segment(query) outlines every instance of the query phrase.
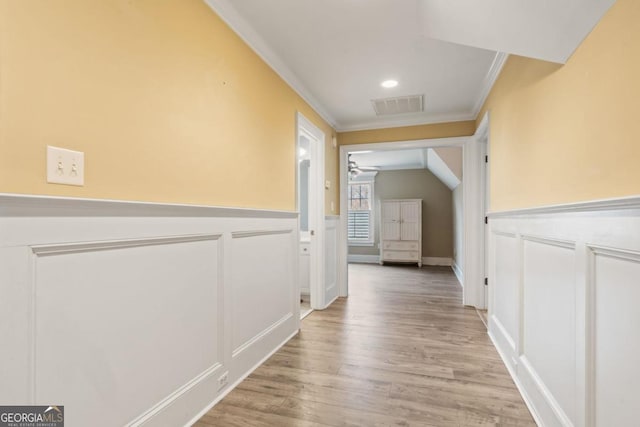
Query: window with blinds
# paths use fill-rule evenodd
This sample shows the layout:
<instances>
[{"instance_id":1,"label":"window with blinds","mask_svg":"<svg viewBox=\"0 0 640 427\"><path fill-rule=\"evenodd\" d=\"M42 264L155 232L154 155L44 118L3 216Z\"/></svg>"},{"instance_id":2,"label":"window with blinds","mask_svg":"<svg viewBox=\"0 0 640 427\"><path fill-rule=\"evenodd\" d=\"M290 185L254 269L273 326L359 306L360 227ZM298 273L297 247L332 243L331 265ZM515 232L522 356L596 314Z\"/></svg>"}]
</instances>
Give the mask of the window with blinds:
<instances>
[{"instance_id":1,"label":"window with blinds","mask_svg":"<svg viewBox=\"0 0 640 427\"><path fill-rule=\"evenodd\" d=\"M373 183L369 182L358 182L356 183L350 183L348 187L348 240L352 243L358 243L369 244L373 243L373 232L372 228L373 220L372 216L373 194Z\"/></svg>"}]
</instances>

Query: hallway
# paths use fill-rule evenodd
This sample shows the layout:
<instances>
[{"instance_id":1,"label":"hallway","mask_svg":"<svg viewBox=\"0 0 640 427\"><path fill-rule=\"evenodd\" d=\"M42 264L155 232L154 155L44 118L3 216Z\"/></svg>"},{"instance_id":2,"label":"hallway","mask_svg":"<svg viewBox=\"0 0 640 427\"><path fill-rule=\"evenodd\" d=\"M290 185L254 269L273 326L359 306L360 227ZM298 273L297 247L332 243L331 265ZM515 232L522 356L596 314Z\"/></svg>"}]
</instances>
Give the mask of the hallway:
<instances>
[{"instance_id":1,"label":"hallway","mask_svg":"<svg viewBox=\"0 0 640 427\"><path fill-rule=\"evenodd\" d=\"M337 300L328 310L314 312L302 321L302 331L246 379L198 422L195 426L275 426L352 425L356 426L391 425L414 426L535 425L529 413L490 340L475 309L461 307L461 288L450 269L442 267L406 267L351 264L349 268L350 298Z\"/></svg>"}]
</instances>

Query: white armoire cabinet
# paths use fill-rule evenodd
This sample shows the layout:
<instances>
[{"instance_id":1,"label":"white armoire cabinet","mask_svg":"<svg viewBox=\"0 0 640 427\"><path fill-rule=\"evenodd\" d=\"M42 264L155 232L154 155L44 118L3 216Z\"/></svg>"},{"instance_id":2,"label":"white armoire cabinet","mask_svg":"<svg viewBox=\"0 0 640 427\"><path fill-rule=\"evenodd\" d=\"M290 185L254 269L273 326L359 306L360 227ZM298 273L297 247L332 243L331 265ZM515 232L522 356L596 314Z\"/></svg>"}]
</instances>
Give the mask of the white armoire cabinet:
<instances>
[{"instance_id":1,"label":"white armoire cabinet","mask_svg":"<svg viewBox=\"0 0 640 427\"><path fill-rule=\"evenodd\" d=\"M380 264L386 261L393 262L416 262L420 268L422 264L422 199L394 199L381 201Z\"/></svg>"}]
</instances>

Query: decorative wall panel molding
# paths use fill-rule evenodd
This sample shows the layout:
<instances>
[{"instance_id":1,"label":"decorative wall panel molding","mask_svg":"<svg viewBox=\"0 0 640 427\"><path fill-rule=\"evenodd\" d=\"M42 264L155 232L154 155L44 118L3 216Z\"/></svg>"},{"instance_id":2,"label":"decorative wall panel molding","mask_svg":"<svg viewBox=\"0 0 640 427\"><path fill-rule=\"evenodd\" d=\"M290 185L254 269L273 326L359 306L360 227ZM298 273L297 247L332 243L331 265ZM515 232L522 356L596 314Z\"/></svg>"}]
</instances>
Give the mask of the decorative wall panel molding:
<instances>
[{"instance_id":1,"label":"decorative wall panel molding","mask_svg":"<svg viewBox=\"0 0 640 427\"><path fill-rule=\"evenodd\" d=\"M11 350L0 352L0 401L4 404L47 404L54 402L66 405L68 425L186 425L230 391L229 390L299 330L297 268L298 238L296 213L288 212L8 195L0 195L0 310L3 320L0 325L3 348Z\"/></svg>"},{"instance_id":2,"label":"decorative wall panel molding","mask_svg":"<svg viewBox=\"0 0 640 427\"><path fill-rule=\"evenodd\" d=\"M489 333L491 337L539 425L552 426L587 426L634 425L637 421L637 409L640 405L640 396L635 388L640 381L640 340L637 330L640 320L637 304L640 297L640 206L637 197L490 214L489 266Z\"/></svg>"},{"instance_id":3,"label":"decorative wall panel molding","mask_svg":"<svg viewBox=\"0 0 640 427\"><path fill-rule=\"evenodd\" d=\"M324 304L327 308L339 295L338 278L338 256L339 228L340 218L336 216L328 216L325 220L325 279L326 284L325 289Z\"/></svg>"}]
</instances>

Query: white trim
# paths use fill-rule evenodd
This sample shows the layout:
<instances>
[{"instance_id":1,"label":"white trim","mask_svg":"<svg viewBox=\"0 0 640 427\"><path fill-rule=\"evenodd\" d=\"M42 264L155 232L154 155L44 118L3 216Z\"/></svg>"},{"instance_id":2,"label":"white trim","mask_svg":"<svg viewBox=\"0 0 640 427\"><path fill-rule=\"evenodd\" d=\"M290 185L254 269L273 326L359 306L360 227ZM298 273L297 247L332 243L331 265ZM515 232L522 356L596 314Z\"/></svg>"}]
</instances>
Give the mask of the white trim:
<instances>
[{"instance_id":1,"label":"white trim","mask_svg":"<svg viewBox=\"0 0 640 427\"><path fill-rule=\"evenodd\" d=\"M35 245L30 247L34 254L41 257L43 256L65 254L90 252L104 250L130 248L159 245L205 241L210 240L217 240L221 238L223 234L218 233L216 234L202 234L173 236L146 238L140 239L126 239L92 242L70 243L57 244Z\"/></svg>"},{"instance_id":2,"label":"white trim","mask_svg":"<svg viewBox=\"0 0 640 427\"><path fill-rule=\"evenodd\" d=\"M276 230L267 230L245 231L235 231L231 233L233 239L254 237L261 236L293 233L295 231L292 229L278 229Z\"/></svg>"},{"instance_id":3,"label":"white trim","mask_svg":"<svg viewBox=\"0 0 640 427\"><path fill-rule=\"evenodd\" d=\"M541 215L598 211L621 210L627 210L640 209L640 195L626 197L603 199L581 202L576 202L527 208L508 210L489 212L487 216L494 218Z\"/></svg>"},{"instance_id":4,"label":"white trim","mask_svg":"<svg viewBox=\"0 0 640 427\"><path fill-rule=\"evenodd\" d=\"M428 118L421 114L420 116L408 118L388 118L385 120L379 118L347 125L339 125L335 129L339 132L347 132L365 130L369 130L415 126L435 124L469 121L475 120L476 116L472 111L467 113L430 115Z\"/></svg>"},{"instance_id":5,"label":"white trim","mask_svg":"<svg viewBox=\"0 0 640 427\"><path fill-rule=\"evenodd\" d=\"M20 194L0 193L0 217L15 216L21 216L56 217L60 216L105 217L117 216L122 217L128 216L133 217L143 216L162 217L230 217L253 218L296 218L299 213L292 211L224 207L204 205L129 201L119 200L63 197Z\"/></svg>"},{"instance_id":6,"label":"white trim","mask_svg":"<svg viewBox=\"0 0 640 427\"><path fill-rule=\"evenodd\" d=\"M434 266L452 266L453 261L452 258L448 257L422 257L422 263L423 265Z\"/></svg>"},{"instance_id":7,"label":"white trim","mask_svg":"<svg viewBox=\"0 0 640 427\"><path fill-rule=\"evenodd\" d=\"M197 376L192 380L165 398L146 412L142 414L128 424L127 427L139 426L144 424L152 419L157 415L193 389L215 374L219 370L224 366L218 362Z\"/></svg>"},{"instance_id":8,"label":"white trim","mask_svg":"<svg viewBox=\"0 0 640 427\"><path fill-rule=\"evenodd\" d=\"M465 184L463 188L464 222L464 230L471 230L475 225L471 222L479 222L480 215L479 208L472 212L470 207L477 206L477 199L482 196L473 190L478 184L473 184L468 182L474 175L473 170L479 169L480 150L476 149L477 141L477 135L461 137L425 139L405 141L396 141L348 145L340 146L339 158L340 176L340 206L347 206L347 155L349 151L414 149L440 147L463 147L463 178ZM473 274L473 270L470 266L474 260L482 256L482 248L469 244L469 233L465 232L464 237L465 259L462 269L465 273L466 280L475 279L471 281L472 286L463 286L463 304L484 308L484 280L478 279L481 273ZM340 226L343 231L339 249L344 255L339 258L339 268L341 273L340 290L340 296L348 296L347 262L348 244L346 236L347 222L346 209L341 209L341 222ZM481 298L476 296L482 292ZM471 158L475 159L472 163Z\"/></svg>"},{"instance_id":9,"label":"white trim","mask_svg":"<svg viewBox=\"0 0 640 427\"><path fill-rule=\"evenodd\" d=\"M463 272L459 266L455 261L456 260L452 260L452 269L461 287L464 287L464 276Z\"/></svg>"},{"instance_id":10,"label":"white trim","mask_svg":"<svg viewBox=\"0 0 640 427\"><path fill-rule=\"evenodd\" d=\"M247 341L236 348L232 350L231 357L235 358L243 352L247 350L256 343L258 342L275 330L280 326L293 317L293 313L289 312L284 316L280 319Z\"/></svg>"},{"instance_id":11,"label":"white trim","mask_svg":"<svg viewBox=\"0 0 640 427\"><path fill-rule=\"evenodd\" d=\"M474 118L478 118L477 117L489 94L501 72L503 67L509 56L509 54L502 52L496 52L494 60L483 81L480 94L476 102L472 111Z\"/></svg>"},{"instance_id":12,"label":"white trim","mask_svg":"<svg viewBox=\"0 0 640 427\"><path fill-rule=\"evenodd\" d=\"M183 427L189 427L193 425L233 390L252 373L272 356L278 351L290 340L298 334L301 331L298 329L284 340L270 352L266 355L249 370L237 379L234 383L229 386L210 404L201 411L188 422Z\"/></svg>"},{"instance_id":13,"label":"white trim","mask_svg":"<svg viewBox=\"0 0 640 427\"><path fill-rule=\"evenodd\" d=\"M483 142L487 136L489 115L485 115L475 134L469 138L463 149L463 236L464 240L463 247L464 254L462 267L464 272L463 304L481 309L486 309L484 277L485 279L485 226L484 222L485 212L485 189L483 175L486 146Z\"/></svg>"},{"instance_id":14,"label":"white trim","mask_svg":"<svg viewBox=\"0 0 640 427\"><path fill-rule=\"evenodd\" d=\"M378 264L379 262L379 255L367 255L353 254L349 254L347 258L349 264L350 263L361 263Z\"/></svg>"},{"instance_id":15,"label":"white trim","mask_svg":"<svg viewBox=\"0 0 640 427\"><path fill-rule=\"evenodd\" d=\"M310 190L314 195L315 205L311 206L309 212L310 226L315 226L315 236L311 239L310 248L311 252L310 257L310 304L312 309L320 309L325 307L326 277L325 266L325 236L326 218L325 211L325 136L323 132L301 113L296 112L296 147L302 133L306 133L318 142L311 145L312 161L315 157L315 176L310 178L311 183L316 183L316 188ZM311 223L313 218L315 224Z\"/></svg>"},{"instance_id":16,"label":"white trim","mask_svg":"<svg viewBox=\"0 0 640 427\"><path fill-rule=\"evenodd\" d=\"M204 0L207 5L274 71L305 101L328 123L337 130L338 128L336 120L312 94L302 83L298 77L273 50L266 42L240 14L234 8L231 1L227 0Z\"/></svg>"},{"instance_id":17,"label":"white trim","mask_svg":"<svg viewBox=\"0 0 640 427\"><path fill-rule=\"evenodd\" d=\"M532 391L540 394L559 422L563 426L574 426L570 418L564 411L559 403L551 392L547 387L536 370L525 355L520 355L519 360L522 371L519 376L528 375L529 377L526 382L532 382L535 388Z\"/></svg>"},{"instance_id":18,"label":"white trim","mask_svg":"<svg viewBox=\"0 0 640 427\"><path fill-rule=\"evenodd\" d=\"M339 295L334 296L329 302L325 304L325 306L320 309L323 310L327 308L334 302L338 299ZM313 309L312 310L313 312Z\"/></svg>"},{"instance_id":19,"label":"white trim","mask_svg":"<svg viewBox=\"0 0 640 427\"><path fill-rule=\"evenodd\" d=\"M531 399L525 388L518 377L507 356L497 342L492 332L489 330L488 335L494 347L498 353L509 373L532 416L536 425L543 426L542 420L532 403Z\"/></svg>"}]
</instances>

